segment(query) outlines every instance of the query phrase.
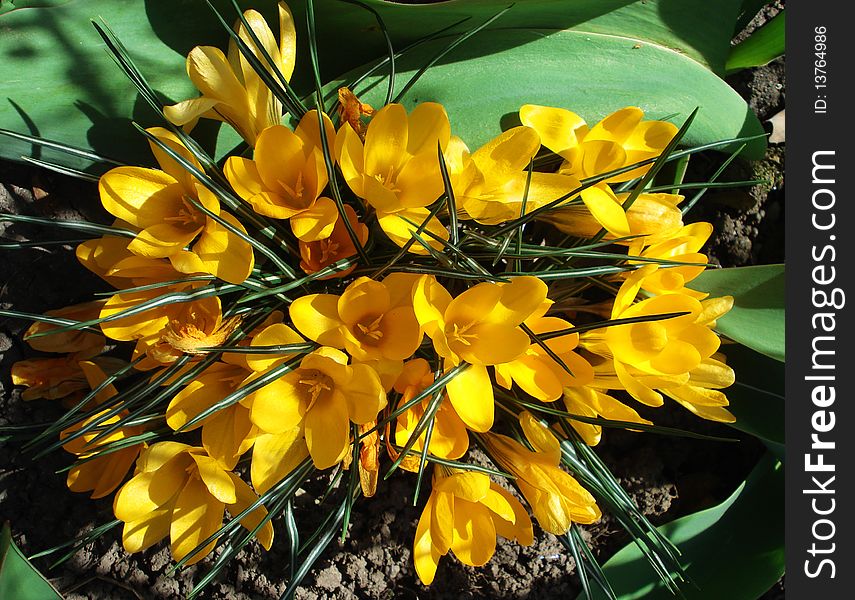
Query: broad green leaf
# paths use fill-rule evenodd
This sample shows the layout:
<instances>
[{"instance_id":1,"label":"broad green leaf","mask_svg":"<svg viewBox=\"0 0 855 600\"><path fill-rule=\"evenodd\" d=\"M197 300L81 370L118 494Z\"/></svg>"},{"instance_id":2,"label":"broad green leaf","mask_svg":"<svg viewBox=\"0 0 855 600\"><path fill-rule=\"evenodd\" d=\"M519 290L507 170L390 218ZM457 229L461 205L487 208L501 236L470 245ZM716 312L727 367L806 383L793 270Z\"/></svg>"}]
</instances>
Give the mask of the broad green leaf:
<instances>
[{"instance_id":1,"label":"broad green leaf","mask_svg":"<svg viewBox=\"0 0 855 600\"><path fill-rule=\"evenodd\" d=\"M722 346L721 351L727 356L727 364L736 371L736 384L724 390L730 402L729 409L738 419L730 426L759 438L775 453L778 458L783 460L784 442L784 417L785 413L784 394L784 364L754 351L740 344L730 344Z\"/></svg>"},{"instance_id":2,"label":"broad green leaf","mask_svg":"<svg viewBox=\"0 0 855 600\"><path fill-rule=\"evenodd\" d=\"M732 49L726 65L726 69L728 74L747 68L755 67L764 65L784 54L785 50L785 9Z\"/></svg>"},{"instance_id":3,"label":"broad green leaf","mask_svg":"<svg viewBox=\"0 0 855 600\"><path fill-rule=\"evenodd\" d=\"M519 124L517 111L525 103L562 107L576 112L591 124L623 106L640 106L651 119L670 117L679 125L697 106L701 109L682 143L689 146L742 136L763 134L760 123L742 98L722 80L693 60L667 48L640 40L571 30L551 33L527 30L481 31L472 42L479 55L468 47L455 50L461 61L434 66L426 72L405 97L406 105L427 101L442 102L448 110L454 133L462 137L473 150L510 126ZM404 82L450 40L444 38L424 45L399 64L398 81ZM354 91L369 103L382 103L385 83L382 76L375 76ZM746 154L761 156L766 143L761 139L750 143ZM330 90L347 81L346 77L330 86Z\"/></svg>"},{"instance_id":4,"label":"broad green leaf","mask_svg":"<svg viewBox=\"0 0 855 600\"><path fill-rule=\"evenodd\" d=\"M4 110L0 110L0 127L56 140L128 161L151 162L146 143L128 124L132 118L149 127L159 122L110 59L89 20L103 16L131 53L139 67L167 104L198 95L185 74L184 57L194 45L213 45L224 49L227 37L202 0L128 2L124 0L8 0L0 5L0 78L4 83ZM673 52L703 71L723 73L733 27L741 9L741 0L722 0L713 4L700 0L532 0L517 4L491 27L498 32L514 28L539 30L526 36L494 34L489 45L475 38L462 51L443 58L443 64L502 50L568 28L626 41L626 96L632 96L633 85L639 93L664 85L682 97L680 86L694 88L695 82L676 76L679 86L669 85L673 74L661 62L643 63L646 76L639 81L638 65L629 49L636 41ZM321 76L327 82L352 68L386 55L385 43L372 14L362 8L335 0L316 0ZM397 49L468 17L455 31L467 30L509 5L505 0L459 0L427 5L405 5L377 0L365 0L383 16ZM294 83L299 92L309 92L310 72L305 33L305 3L301 0L290 2L298 29L298 57ZM0 157L17 159L22 155L40 156L29 144L5 140L0 146ZM574 79L561 102L576 105L575 96L585 96L590 77ZM241 6L255 6L273 22L273 0L241 0ZM235 17L228 0L213 1L227 19ZM532 65L510 65L516 76ZM739 106L733 119L751 120ZM566 56L541 57L554 66ZM454 90L454 96L472 93L473 86ZM87 161L68 161L70 167L86 168ZM494 87L509 82L506 70ZM582 49L597 51L597 44ZM578 61L566 63L570 70ZM207 137L215 135L208 126ZM480 101L491 105L489 97Z\"/></svg>"},{"instance_id":5,"label":"broad green leaf","mask_svg":"<svg viewBox=\"0 0 855 600\"><path fill-rule=\"evenodd\" d=\"M49 582L24 556L11 539L11 531L7 521L0 533L0 598L20 600L62 600L62 596L57 592Z\"/></svg>"},{"instance_id":6,"label":"broad green leaf","mask_svg":"<svg viewBox=\"0 0 855 600\"><path fill-rule=\"evenodd\" d=\"M659 527L660 531L676 544L681 553L680 560L693 584L683 584L682 591L687 600L725 599L729 600L756 600L780 578L784 571L784 467L768 452L753 470L749 476L729 498L717 506L684 517ZM619 600L673 600L673 596L657 577L636 545L631 543L606 562L603 569ZM605 598L602 594L594 593L596 599Z\"/></svg>"},{"instance_id":7,"label":"broad green leaf","mask_svg":"<svg viewBox=\"0 0 855 600\"><path fill-rule=\"evenodd\" d=\"M734 308L717 322L716 330L730 338L779 361L785 361L785 278L783 264L719 269L708 269L689 284L689 288L709 293L714 297L729 295L734 297Z\"/></svg>"}]
</instances>

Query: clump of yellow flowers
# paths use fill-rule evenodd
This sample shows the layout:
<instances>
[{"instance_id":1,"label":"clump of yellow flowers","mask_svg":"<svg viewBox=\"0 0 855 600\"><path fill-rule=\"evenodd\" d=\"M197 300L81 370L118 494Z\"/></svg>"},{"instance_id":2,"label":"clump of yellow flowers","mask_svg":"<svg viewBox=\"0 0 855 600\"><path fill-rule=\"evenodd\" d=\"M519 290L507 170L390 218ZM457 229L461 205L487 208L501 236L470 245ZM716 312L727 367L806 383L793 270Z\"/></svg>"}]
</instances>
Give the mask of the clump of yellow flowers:
<instances>
[{"instance_id":1,"label":"clump of yellow flowers","mask_svg":"<svg viewBox=\"0 0 855 600\"><path fill-rule=\"evenodd\" d=\"M349 508L355 496L379 493L386 473L401 466L432 487L414 531L413 558L418 577L428 585L448 552L467 565L482 566L494 555L498 536L531 545L536 524L558 537L601 518L603 497L571 450L575 443L597 446L610 420L648 428L667 397L704 419L733 422L723 389L735 382L713 327L733 304L729 297L710 298L692 289L692 281L708 266L701 249L713 231L709 223L684 223L678 194L645 191L644 178L679 132L669 121L646 120L640 107L620 108L592 125L568 109L527 104L519 109L519 123L472 152L458 136L442 103L370 107L345 88L338 91L338 110L285 106L252 64L262 63L270 79L286 84L295 69L296 35L291 11L280 2L277 36L257 11L247 10L226 53L216 47L196 47L187 58L187 73L202 95L163 109L169 126L147 129L157 168L118 166L99 178L102 206L116 218L107 234L77 246L78 261L116 290L105 299L53 311L26 332L31 346L54 356L21 361L12 371L27 400L64 398L71 411L52 429L78 461L68 473L68 488L100 498L111 494L126 551L139 552L169 537L173 558L187 565L207 557L222 539L238 540L240 525L269 550L286 505L312 472L329 472ZM247 145L220 164L204 160L188 137L199 118L223 120ZM476 445L493 466L467 460Z\"/></svg>"}]
</instances>

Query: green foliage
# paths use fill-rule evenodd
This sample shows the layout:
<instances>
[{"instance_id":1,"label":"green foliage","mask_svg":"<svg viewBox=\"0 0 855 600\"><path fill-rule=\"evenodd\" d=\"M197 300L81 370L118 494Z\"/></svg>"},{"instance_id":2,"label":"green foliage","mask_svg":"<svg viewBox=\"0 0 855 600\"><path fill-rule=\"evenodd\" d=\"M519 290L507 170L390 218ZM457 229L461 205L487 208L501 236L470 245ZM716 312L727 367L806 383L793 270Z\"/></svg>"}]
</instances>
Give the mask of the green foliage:
<instances>
[{"instance_id":1,"label":"green foliage","mask_svg":"<svg viewBox=\"0 0 855 600\"><path fill-rule=\"evenodd\" d=\"M468 115L479 114L462 134L469 144L477 144L498 131L492 117L517 111L520 100L507 91L508 64L522 80L513 89L531 91L545 85L543 96L532 101L568 106L591 120L622 104L639 102L654 118L702 107L694 136L707 141L762 131L750 109L713 73L723 74L733 30L742 8L740 0L723 0L714 4L700 0L577 0L570 4L557 0L532 0L517 4L481 34L442 59L434 74L448 86L454 73L461 74L461 61L492 54L486 65L466 63L466 90L474 90ZM146 125L160 124L160 117L134 92L105 51L89 20L103 15L165 104L198 95L184 72L184 57L195 44L225 47L228 35L202 0L127 2L120 0L20 0L0 7L0 24L5 32L0 41L0 73L11 110L0 111L0 127L64 142L131 162L151 162L145 142L130 125L131 118ZM316 3L318 40L336 40L335 47L320 45L318 60L322 81L329 81L353 68L388 55L387 41L377 24L377 14L384 21L396 50L456 23L449 31L465 32L508 6L503 0L488 0L415 6L368 0L364 2L375 14L358 5L331 0ZM0 146L0 157L14 159L26 154L41 159L42 150L21 140ZM290 1L298 28L298 56L306 57L305 2ZM305 94L314 87L310 64L300 60L293 82L296 92ZM218 126L206 122L197 130L203 144L214 146ZM256 6L275 23L272 0L240 1L240 7ZM237 19L229 0L211 2L227 20ZM238 142L234 135L220 135L217 156L221 156ZM82 169L92 167L91 159L63 157L67 166ZM419 81L410 100L432 91ZM763 142L754 142L752 156L762 152ZM38 85L20 73L38 73ZM61 103L69 109L54 110ZM560 74L555 86L548 85ZM483 67L487 73L475 75Z\"/></svg>"},{"instance_id":2,"label":"green foliage","mask_svg":"<svg viewBox=\"0 0 855 600\"><path fill-rule=\"evenodd\" d=\"M734 297L734 308L717 322L716 330L730 338L779 361L784 361L785 352L784 325L785 302L784 265L779 264L711 270L707 270L689 284L692 289L709 293L714 297L729 295Z\"/></svg>"},{"instance_id":3,"label":"green foliage","mask_svg":"<svg viewBox=\"0 0 855 600\"><path fill-rule=\"evenodd\" d=\"M726 354L728 363L736 372L736 383L725 391L731 406L727 407L738 419L731 426L761 439L778 458L783 460L784 450L784 417L785 413L784 396L784 364L754 351L741 345L734 344L724 346L723 350Z\"/></svg>"},{"instance_id":4,"label":"green foliage","mask_svg":"<svg viewBox=\"0 0 855 600\"><path fill-rule=\"evenodd\" d=\"M681 590L686 600L708 600L712 598L727 598L731 600L755 600L770 588L784 573L784 467L768 452L747 478L729 498L717 506L689 515L662 526L657 529L679 547L681 553L680 561L692 583L683 585ZM652 579L649 565L636 545L631 543L606 562L603 568L619 600L657 600L674 598L663 583ZM594 594L594 598L605 598L604 594Z\"/></svg>"},{"instance_id":5,"label":"green foliage","mask_svg":"<svg viewBox=\"0 0 855 600\"><path fill-rule=\"evenodd\" d=\"M61 600L62 596L57 592L49 582L24 556L11 539L11 531L7 521L0 532L0 598L4 598L20 600Z\"/></svg>"},{"instance_id":6,"label":"green foliage","mask_svg":"<svg viewBox=\"0 0 855 600\"><path fill-rule=\"evenodd\" d=\"M784 54L785 50L785 10L782 11L743 41L733 48L726 64L728 74L747 68L764 65Z\"/></svg>"}]
</instances>

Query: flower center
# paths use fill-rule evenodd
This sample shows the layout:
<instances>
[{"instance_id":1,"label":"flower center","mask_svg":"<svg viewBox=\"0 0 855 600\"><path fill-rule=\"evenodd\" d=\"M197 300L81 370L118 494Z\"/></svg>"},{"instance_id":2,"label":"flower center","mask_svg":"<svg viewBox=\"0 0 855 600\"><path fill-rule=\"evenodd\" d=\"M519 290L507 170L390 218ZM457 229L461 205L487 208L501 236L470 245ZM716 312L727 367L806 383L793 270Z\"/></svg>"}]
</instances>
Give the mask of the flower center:
<instances>
[{"instance_id":1,"label":"flower center","mask_svg":"<svg viewBox=\"0 0 855 600\"><path fill-rule=\"evenodd\" d=\"M169 216L165 216L163 220L173 224L190 228L195 228L200 227L203 223L204 215L197 210L190 202L187 196L182 196L181 201L181 205L176 214Z\"/></svg>"},{"instance_id":2,"label":"flower center","mask_svg":"<svg viewBox=\"0 0 855 600\"><path fill-rule=\"evenodd\" d=\"M306 370L301 370L298 382L303 387L303 391L308 398L308 405L307 410L313 406L322 393L332 391L334 384L331 378L327 375L316 369L308 369Z\"/></svg>"},{"instance_id":3,"label":"flower center","mask_svg":"<svg viewBox=\"0 0 855 600\"><path fill-rule=\"evenodd\" d=\"M303 182L303 173L299 172L293 186L289 185L280 179L279 184L291 199L293 204L293 208L298 209L307 209L313 200L310 198L304 197L306 192L306 188Z\"/></svg>"},{"instance_id":4,"label":"flower center","mask_svg":"<svg viewBox=\"0 0 855 600\"><path fill-rule=\"evenodd\" d=\"M372 346L377 345L384 335L380 327L380 322L384 316L382 314L371 320L371 316L356 324L356 336L361 342Z\"/></svg>"},{"instance_id":5,"label":"flower center","mask_svg":"<svg viewBox=\"0 0 855 600\"><path fill-rule=\"evenodd\" d=\"M387 189L392 192L397 194L401 192L401 190L397 183L397 171L394 165L391 164L386 174L380 173L374 175L373 177Z\"/></svg>"},{"instance_id":6,"label":"flower center","mask_svg":"<svg viewBox=\"0 0 855 600\"><path fill-rule=\"evenodd\" d=\"M471 340L476 337L474 333L468 333L469 329L472 327L473 323L471 323L461 326L456 323L451 323L446 328L446 336L450 342L457 342L465 346L471 346L472 342Z\"/></svg>"},{"instance_id":7,"label":"flower center","mask_svg":"<svg viewBox=\"0 0 855 600\"><path fill-rule=\"evenodd\" d=\"M331 238L321 240L319 243L321 255L320 262L324 264L332 263L336 261L340 248L340 243L331 240Z\"/></svg>"}]
</instances>

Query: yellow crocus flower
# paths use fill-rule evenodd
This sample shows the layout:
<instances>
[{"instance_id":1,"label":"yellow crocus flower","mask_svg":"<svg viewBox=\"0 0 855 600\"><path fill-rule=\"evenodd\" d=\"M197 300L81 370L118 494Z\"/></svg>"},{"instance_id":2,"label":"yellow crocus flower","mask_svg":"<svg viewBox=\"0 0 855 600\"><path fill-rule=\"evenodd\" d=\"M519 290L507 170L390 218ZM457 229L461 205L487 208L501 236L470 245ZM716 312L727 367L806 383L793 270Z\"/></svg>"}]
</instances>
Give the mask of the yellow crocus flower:
<instances>
[{"instance_id":1,"label":"yellow crocus flower","mask_svg":"<svg viewBox=\"0 0 855 600\"><path fill-rule=\"evenodd\" d=\"M251 145L255 145L257 137L265 128L281 123L282 105L241 52L234 40L230 40L227 56L217 47L197 46L188 54L186 66L189 77L203 96L165 107L164 114L169 121L175 124L192 128L201 117L227 122ZM291 11L284 2L278 2L279 36L278 45L270 28L260 13L254 10L244 11L244 17L283 77L289 82L295 66L296 44L296 32ZM239 19L234 25L239 37L277 82L277 76L243 24Z\"/></svg>"},{"instance_id":2,"label":"yellow crocus flower","mask_svg":"<svg viewBox=\"0 0 855 600\"><path fill-rule=\"evenodd\" d=\"M305 443L316 467L320 469L329 468L342 460L350 445L351 422L360 425L376 419L379 412L387 403L386 394L378 375L370 366L357 363L348 365L347 354L330 347L322 347L303 357L299 367L249 395L241 402L250 409L251 421L263 432L289 436L293 441L305 435ZM256 372L246 380L248 384L278 361L272 359L256 359L249 364ZM287 341L278 341L278 335L271 335L265 341L268 345L294 343Z\"/></svg>"},{"instance_id":3,"label":"yellow crocus flower","mask_svg":"<svg viewBox=\"0 0 855 600\"><path fill-rule=\"evenodd\" d=\"M249 203L257 213L277 219L288 219L295 237L307 243L329 237L339 215L334 200L320 195L329 181L322 151L319 119L317 110L311 110L303 117L294 131L282 125L271 126L259 134L252 160L236 156L229 157L224 168L225 175L239 196ZM329 117L322 115L329 148L333 145L334 129Z\"/></svg>"},{"instance_id":4,"label":"yellow crocus flower","mask_svg":"<svg viewBox=\"0 0 855 600\"><path fill-rule=\"evenodd\" d=\"M518 326L546 300L547 285L533 276L516 277L506 284L486 282L475 285L455 298L432 276L424 275L419 278L413 293L413 303L417 319L433 342L436 353L444 359L446 370L465 362L470 365L450 380L446 388L449 399L458 415L470 429L480 432L486 431L493 425L494 409L494 394L487 367L512 361L524 353L531 343L528 335Z\"/></svg>"},{"instance_id":5,"label":"yellow crocus flower","mask_svg":"<svg viewBox=\"0 0 855 600\"><path fill-rule=\"evenodd\" d=\"M300 267L306 274L312 274L342 259L357 256L357 250L347 230L344 219L338 218L329 237L311 242L298 241L301 259ZM345 205L344 210L347 220L356 234L360 246L364 247L368 240L369 232L367 226L359 221L355 211L351 206ZM347 277L356 267L355 263L350 267L318 279L323 280Z\"/></svg>"},{"instance_id":6,"label":"yellow crocus flower","mask_svg":"<svg viewBox=\"0 0 855 600\"><path fill-rule=\"evenodd\" d=\"M197 376L172 399L165 413L167 423L173 430L183 426L203 411L237 390L249 374L248 370L239 365L230 364L226 362L216 362ZM239 402L220 410L188 429L187 432L202 427L202 445L210 456L214 458L227 469L234 469L241 455L251 448L259 432L249 417L249 410Z\"/></svg>"},{"instance_id":7,"label":"yellow crocus flower","mask_svg":"<svg viewBox=\"0 0 855 600\"><path fill-rule=\"evenodd\" d=\"M533 341L526 351L519 357L507 363L495 366L497 384L509 390L514 382L526 393L544 402L559 400L565 387L588 385L594 378L593 368L587 360L575 352L579 341L579 335L574 333L550 339L543 342L564 364L559 364L546 350ZM553 301L546 300L539 309L525 320L525 324L537 335L571 328L572 324L564 319L545 315Z\"/></svg>"},{"instance_id":8,"label":"yellow crocus flower","mask_svg":"<svg viewBox=\"0 0 855 600\"><path fill-rule=\"evenodd\" d=\"M658 156L678 131L673 124L661 121L643 121L643 111L636 107L627 107L612 113L590 128L580 116L565 109L525 104L519 111L521 122L537 131L543 144L564 159L559 172L583 180L651 158ZM622 203L607 184L627 181L643 175L651 168L647 165L607 179L595 186L585 190L581 195L585 205L599 224L616 237L632 235L627 213L620 207Z\"/></svg>"},{"instance_id":9,"label":"yellow crocus flower","mask_svg":"<svg viewBox=\"0 0 855 600\"><path fill-rule=\"evenodd\" d=\"M106 340L102 335L82 330L67 330L33 338L37 334L43 334L59 329L59 325L37 321L30 326L23 335L23 339L34 349L44 352L61 353L74 353L76 358L80 360L96 356L103 350ZM104 300L98 300L47 311L44 315L78 321L88 321L97 318L105 302Z\"/></svg>"},{"instance_id":10,"label":"yellow crocus flower","mask_svg":"<svg viewBox=\"0 0 855 600\"><path fill-rule=\"evenodd\" d=\"M256 490L263 493L284 477L309 454L300 427L293 428L284 434L270 434L259 429L251 420L249 405L239 402L218 411L191 427L188 431L202 427L202 445L210 455L226 468L233 469L242 455L252 448L251 479ZM255 376L255 371L262 372L279 363L285 354L252 354L224 353L222 361L212 365L180 391L171 401L166 411L166 422L173 430L184 426L203 411L242 387ZM280 321L282 316L279 312L241 341L241 345L258 346L303 343L302 337Z\"/></svg>"},{"instance_id":11,"label":"yellow crocus flower","mask_svg":"<svg viewBox=\"0 0 855 600\"><path fill-rule=\"evenodd\" d=\"M515 482L528 502L537 521L545 531L558 535L565 534L573 523L590 524L600 519L601 513L593 496L571 476L560 468L560 447L557 439L528 412L520 413L519 420L527 439L536 450L532 452L515 440L504 435L487 432L482 438L492 458L515 477Z\"/></svg>"},{"instance_id":12,"label":"yellow crocus flower","mask_svg":"<svg viewBox=\"0 0 855 600\"><path fill-rule=\"evenodd\" d=\"M521 122L537 131L543 144L564 159L560 171L581 179L589 178L651 158L659 156L679 130L675 125L662 121L643 121L644 112L638 107L625 107L607 116L590 128L580 116L566 109L526 104L519 111ZM625 182L641 176L650 169L650 164L607 179L606 183Z\"/></svg>"},{"instance_id":13,"label":"yellow crocus flower","mask_svg":"<svg viewBox=\"0 0 855 600\"><path fill-rule=\"evenodd\" d=\"M96 442L92 442L101 431L98 427L64 444L63 449L83 459L91 459L75 465L69 470L66 483L70 490L77 492L92 492L91 498L95 499L105 497L120 485L145 446L142 442L99 456L92 457L106 444L118 442L142 433L143 427L123 427ZM93 422L100 422L99 428L116 424L129 415L128 411L124 410L116 415L102 420L105 410L61 431L60 437L64 439L84 426ZM85 361L79 363L90 388L94 389L104 382L106 374L95 362ZM100 404L118 393L114 385L107 385L96 397L95 402Z\"/></svg>"},{"instance_id":14,"label":"yellow crocus flower","mask_svg":"<svg viewBox=\"0 0 855 600\"><path fill-rule=\"evenodd\" d=\"M642 418L635 410L599 389L588 385L584 386L564 388L563 401L566 409L569 413L580 416L646 424L653 424L649 420ZM571 419L570 424L588 445L593 446L597 445L602 437L602 426Z\"/></svg>"},{"instance_id":15,"label":"yellow crocus flower","mask_svg":"<svg viewBox=\"0 0 855 600\"><path fill-rule=\"evenodd\" d=\"M531 521L521 503L508 492L492 481L483 473L452 470L438 466L434 471L432 492L423 510L417 526L414 545L414 564L420 580L427 586L433 581L440 558L450 551L463 563L470 566L482 566L488 562L495 552L497 534L526 546L533 542L533 533Z\"/></svg>"},{"instance_id":16,"label":"yellow crocus flower","mask_svg":"<svg viewBox=\"0 0 855 600\"><path fill-rule=\"evenodd\" d=\"M465 424L456 413L452 405L444 398L435 414L435 419L428 449L431 455L441 458L458 459L465 454L469 446L469 439ZM395 384L395 390L402 395L398 405L406 404L434 381L434 374L426 360L418 358L405 362L402 372ZM431 401L428 397L398 417L395 430L395 443L402 447L406 444ZM418 471L419 458L415 456L408 456L400 463L404 469ZM413 446L413 452L420 453L424 447L426 433L422 433Z\"/></svg>"},{"instance_id":17,"label":"yellow crocus flower","mask_svg":"<svg viewBox=\"0 0 855 600\"><path fill-rule=\"evenodd\" d=\"M412 289L419 276L393 272L381 282L362 276L348 286L340 296L331 294L315 294L301 297L292 303L289 309L291 318L296 328L310 339L324 345L346 350L354 359L361 362L383 359L401 361L413 355L421 342L423 335L412 307Z\"/></svg>"},{"instance_id":18,"label":"yellow crocus flower","mask_svg":"<svg viewBox=\"0 0 855 600\"><path fill-rule=\"evenodd\" d=\"M86 379L79 365L79 361L73 355L56 358L36 358L17 361L12 365L10 374L13 385L27 387L22 393L22 399L26 401L38 399L46 399L51 400L65 398L76 392L87 389Z\"/></svg>"},{"instance_id":19,"label":"yellow crocus flower","mask_svg":"<svg viewBox=\"0 0 855 600\"><path fill-rule=\"evenodd\" d=\"M137 235L126 248L134 254L150 258L169 258L176 270L185 273L205 272L231 283L241 283L249 276L254 264L253 250L249 244L195 207L187 199L191 198L245 234L245 228L236 218L220 209L218 199L173 159L152 143L152 150L162 170L128 166L117 167L104 174L98 183L102 204L106 210L138 231ZM150 132L201 170L199 163L172 133L162 128L151 128ZM188 252L183 249L192 243L192 247Z\"/></svg>"},{"instance_id":20,"label":"yellow crocus flower","mask_svg":"<svg viewBox=\"0 0 855 600\"><path fill-rule=\"evenodd\" d=\"M532 172L527 197L525 193L529 164L541 146L538 134L529 127L522 126L507 130L470 155L463 141L456 137L452 137L445 154L459 211L467 218L471 218L482 224L492 225L522 217L522 200L526 198L526 213L538 208L567 194L582 184L574 177L553 173Z\"/></svg>"},{"instance_id":21,"label":"yellow crocus flower","mask_svg":"<svg viewBox=\"0 0 855 600\"><path fill-rule=\"evenodd\" d=\"M343 124L337 133L335 147L336 157L344 177L352 191L376 210L379 224L388 237L400 247L411 239L411 233L430 215L427 206L436 201L445 190L439 164L438 150L445 150L450 138L450 126L445 109L439 103L427 102L419 105L409 115L401 104L388 104L375 113L366 130L364 141L348 122ZM448 232L437 218L432 218L425 230L444 240L448 240ZM427 254L427 250L417 243L409 248L413 253ZM442 245L425 233L422 237L432 246L441 249Z\"/></svg>"},{"instance_id":22,"label":"yellow crocus flower","mask_svg":"<svg viewBox=\"0 0 855 600\"><path fill-rule=\"evenodd\" d=\"M168 441L157 443L144 450L138 460L135 474L116 494L113 505L114 515L124 522L122 537L124 549L130 553L142 551L170 535L172 556L177 561L183 559L199 544L217 531L221 527L226 507L232 515L237 515L259 499L256 493L234 473L226 470L202 448ZM241 525L251 532L268 513L260 506L240 520ZM272 524L268 522L258 531L257 538L264 548L270 550L273 538ZM189 559L187 564L193 564L207 556L216 544L215 539Z\"/></svg>"},{"instance_id":23,"label":"yellow crocus flower","mask_svg":"<svg viewBox=\"0 0 855 600\"><path fill-rule=\"evenodd\" d=\"M659 315L669 313L686 313L681 316L655 321L648 321L608 327L583 334L583 343L586 348L609 359L620 386L636 399L650 406L660 406L664 401L656 389L671 389L688 383L691 371L699 367L704 359L711 357L719 348L720 340L712 330L711 322L729 309L733 302L730 297L720 298L702 303L691 296L673 293L635 301L645 278L655 273L657 265L650 265L634 271L623 283L616 296L611 315L611 319L620 319Z\"/></svg>"},{"instance_id":24,"label":"yellow crocus flower","mask_svg":"<svg viewBox=\"0 0 855 600\"><path fill-rule=\"evenodd\" d=\"M551 224L564 233L582 238L592 238L603 229L607 230L604 239L610 240L627 236L644 236L644 243L650 244L667 239L683 226L682 214L677 205L683 200L683 196L663 193L641 193L625 213L625 224L621 216L623 209L621 208L630 193L614 194L608 186L601 185L590 189L595 191L593 195L586 191L582 193L582 197L587 199L585 205L574 205L562 206L544 213L536 218ZM617 243L628 245L639 238L632 240L623 240Z\"/></svg>"},{"instance_id":25,"label":"yellow crocus flower","mask_svg":"<svg viewBox=\"0 0 855 600\"><path fill-rule=\"evenodd\" d=\"M671 266L663 265L649 276L645 277L642 283L642 289L654 295L673 293L685 294L701 300L709 295L684 287L703 272L708 261L707 256L699 252L714 231L711 223L699 222L682 227L669 238L644 247L644 240L631 244L628 253L642 257L668 260L698 264L697 266L677 265Z\"/></svg>"}]
</instances>

